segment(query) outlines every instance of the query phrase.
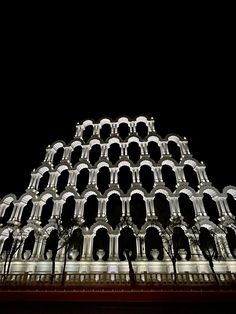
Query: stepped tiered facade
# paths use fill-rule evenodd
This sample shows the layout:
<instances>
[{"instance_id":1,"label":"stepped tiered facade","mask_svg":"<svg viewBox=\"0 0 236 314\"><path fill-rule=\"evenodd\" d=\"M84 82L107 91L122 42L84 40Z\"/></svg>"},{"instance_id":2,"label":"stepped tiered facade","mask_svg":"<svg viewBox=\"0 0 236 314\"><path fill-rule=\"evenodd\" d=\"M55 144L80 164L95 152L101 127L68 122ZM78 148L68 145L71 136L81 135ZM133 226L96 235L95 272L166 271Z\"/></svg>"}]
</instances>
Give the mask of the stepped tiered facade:
<instances>
[{"instance_id":1,"label":"stepped tiered facade","mask_svg":"<svg viewBox=\"0 0 236 314\"><path fill-rule=\"evenodd\" d=\"M178 281L202 281L217 280L221 283L236 279L236 186L226 186L221 193L211 183L207 176L205 164L195 159L189 150L187 139L174 134L161 138L156 132L153 118L140 116L132 120L126 117L119 118L115 121L105 118L98 121L87 120L77 124L74 138L68 143L59 140L48 146L46 150L45 158L37 169L33 169L27 190L18 198L13 194L7 195L0 200L0 270L3 276L7 275L16 278L21 275L37 280L52 272L52 260L56 261L54 267L55 278L63 273L64 267L67 275L66 281L73 281L77 277L80 282L86 277L97 282L106 278L107 282L123 280L130 282L133 270L136 282L160 282L176 275Z\"/></svg>"}]
</instances>

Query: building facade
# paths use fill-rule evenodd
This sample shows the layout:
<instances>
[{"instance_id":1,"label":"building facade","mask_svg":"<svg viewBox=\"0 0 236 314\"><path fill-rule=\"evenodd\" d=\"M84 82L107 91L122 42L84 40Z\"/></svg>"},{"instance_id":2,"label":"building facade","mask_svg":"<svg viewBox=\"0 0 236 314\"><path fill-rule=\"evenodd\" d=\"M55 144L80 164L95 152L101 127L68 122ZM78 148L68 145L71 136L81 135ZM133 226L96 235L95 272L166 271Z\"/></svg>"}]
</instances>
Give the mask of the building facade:
<instances>
[{"instance_id":1,"label":"building facade","mask_svg":"<svg viewBox=\"0 0 236 314\"><path fill-rule=\"evenodd\" d=\"M47 147L45 157L40 166L32 171L28 188L23 195L18 198L12 194L7 195L0 200L0 270L2 275L17 276L24 274L29 278L36 275L40 278L53 272L56 278L65 271L67 281L88 276L91 280L98 281L105 276L106 280L115 282L122 280L130 282L133 274L136 281L145 281L160 282L168 280L187 281L214 281L225 282L236 279L236 187L227 185L221 193L212 185L207 175L205 164L195 159L189 150L187 139L174 134L162 138L156 133L153 117L139 116L132 120L127 117L120 117L115 121L105 118L97 122L87 120L77 124L74 138L68 143L57 141Z\"/></svg>"}]
</instances>

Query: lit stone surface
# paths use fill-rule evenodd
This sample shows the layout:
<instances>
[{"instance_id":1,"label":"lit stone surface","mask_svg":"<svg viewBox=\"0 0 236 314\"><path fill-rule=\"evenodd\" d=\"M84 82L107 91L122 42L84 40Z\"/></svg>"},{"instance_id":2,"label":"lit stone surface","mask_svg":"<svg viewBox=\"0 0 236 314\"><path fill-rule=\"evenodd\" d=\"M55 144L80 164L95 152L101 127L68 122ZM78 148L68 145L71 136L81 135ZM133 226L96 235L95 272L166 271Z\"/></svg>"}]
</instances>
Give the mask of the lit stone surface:
<instances>
[{"instance_id":1,"label":"lit stone surface","mask_svg":"<svg viewBox=\"0 0 236 314\"><path fill-rule=\"evenodd\" d=\"M134 272L140 274L152 273L157 274L173 273L173 262L170 258L175 257L177 273L212 273L210 265L200 245L200 228L203 228L203 241L208 238L212 245L205 254L210 254L216 273L236 273L236 226L235 221L236 209L236 186L226 186L222 193L212 186L206 174L206 166L194 158L189 151L187 139L174 134L161 138L156 132L153 118L140 116L133 120L126 117L119 118L115 121L103 119L96 123L89 119L77 125L74 138L68 143L59 141L47 146L45 158L40 166L32 171L28 188L19 199L11 193L0 200L0 250L1 254L0 269L3 274L8 241L16 244L16 239L23 241L12 258L9 274L28 272L32 274L50 273L52 256L48 239L58 227L57 220L63 221L68 217L76 220L73 230L74 240L66 255L66 271L70 274L100 273L119 274L128 274L130 268L123 250L128 249ZM56 252L55 273L62 273L65 252L60 246L60 237Z\"/></svg>"}]
</instances>

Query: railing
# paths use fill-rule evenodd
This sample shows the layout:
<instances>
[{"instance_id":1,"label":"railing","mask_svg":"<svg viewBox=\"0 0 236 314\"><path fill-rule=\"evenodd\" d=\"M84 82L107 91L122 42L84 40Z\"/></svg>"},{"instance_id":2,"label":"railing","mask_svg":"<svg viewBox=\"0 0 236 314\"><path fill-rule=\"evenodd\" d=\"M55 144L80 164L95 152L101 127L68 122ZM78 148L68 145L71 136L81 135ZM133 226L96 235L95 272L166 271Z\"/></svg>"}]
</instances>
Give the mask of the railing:
<instances>
[{"instance_id":1,"label":"railing","mask_svg":"<svg viewBox=\"0 0 236 314\"><path fill-rule=\"evenodd\" d=\"M53 279L51 274L34 274L28 273L0 275L0 287L5 286L31 286L40 287L38 286L61 285L63 283L64 286L75 286L79 287L90 286L97 286L101 285L105 286L118 285L118 286L125 285L130 285L130 279L129 274L123 274L109 273L103 272L105 273L86 273L78 274L66 273L63 281L63 279L63 275L58 273L54 274ZM176 283L174 281L174 273L149 273L145 272L140 274L135 274L135 284L138 286L177 286L175 285L182 286L198 286L202 285L207 286L213 285L230 286L234 285L236 288L236 274L231 272L221 273L217 273L218 283L216 283L216 280L213 274L209 273L191 273L187 272L183 273L178 273L176 276Z\"/></svg>"}]
</instances>

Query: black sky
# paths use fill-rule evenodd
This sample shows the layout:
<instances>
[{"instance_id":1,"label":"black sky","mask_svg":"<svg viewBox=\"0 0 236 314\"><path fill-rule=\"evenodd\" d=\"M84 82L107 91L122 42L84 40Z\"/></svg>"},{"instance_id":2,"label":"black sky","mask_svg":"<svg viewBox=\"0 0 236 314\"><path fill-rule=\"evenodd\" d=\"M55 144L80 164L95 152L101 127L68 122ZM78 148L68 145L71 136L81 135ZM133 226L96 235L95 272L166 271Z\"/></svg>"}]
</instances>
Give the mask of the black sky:
<instances>
[{"instance_id":1,"label":"black sky","mask_svg":"<svg viewBox=\"0 0 236 314\"><path fill-rule=\"evenodd\" d=\"M230 18L223 21L218 20L216 24L199 22L188 24L178 23L169 27L155 28L145 33L146 28L139 28L127 31L117 29L111 34L107 28L100 33L94 28L87 37L82 30L74 33L60 31L21 24L10 26L3 33L2 44L1 79L1 108L0 141L1 149L0 198L9 193L15 193L19 197L26 189L30 179L30 172L39 166L43 160L46 146L58 140L63 140L68 143L74 136L76 123L86 118L97 120L105 116L115 118L123 115L135 117L141 114L155 117L156 123L156 131L163 137L172 132L188 138L190 150L195 158L206 163L208 176L214 186L220 190L227 185L236 185L235 144L235 115L233 111L235 103L235 50L232 39L233 32Z\"/></svg>"}]
</instances>

